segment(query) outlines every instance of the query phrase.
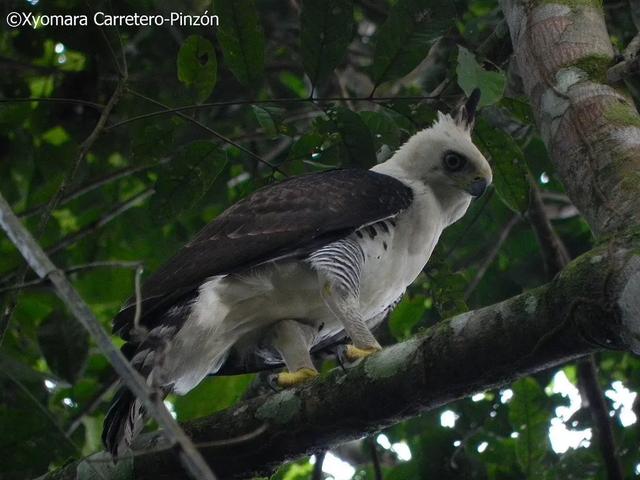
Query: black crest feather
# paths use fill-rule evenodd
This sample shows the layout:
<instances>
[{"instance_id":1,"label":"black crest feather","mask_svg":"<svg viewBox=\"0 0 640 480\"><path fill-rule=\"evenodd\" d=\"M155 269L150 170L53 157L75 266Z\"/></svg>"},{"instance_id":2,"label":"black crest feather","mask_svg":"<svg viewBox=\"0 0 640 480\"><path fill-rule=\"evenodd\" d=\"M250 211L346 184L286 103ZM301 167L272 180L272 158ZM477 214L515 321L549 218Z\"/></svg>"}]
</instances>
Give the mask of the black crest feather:
<instances>
[{"instance_id":1,"label":"black crest feather","mask_svg":"<svg viewBox=\"0 0 640 480\"><path fill-rule=\"evenodd\" d=\"M468 130L472 130L475 120L477 109L480 99L481 93L479 88L475 88L463 106L459 110L455 118L456 121L459 125Z\"/></svg>"}]
</instances>

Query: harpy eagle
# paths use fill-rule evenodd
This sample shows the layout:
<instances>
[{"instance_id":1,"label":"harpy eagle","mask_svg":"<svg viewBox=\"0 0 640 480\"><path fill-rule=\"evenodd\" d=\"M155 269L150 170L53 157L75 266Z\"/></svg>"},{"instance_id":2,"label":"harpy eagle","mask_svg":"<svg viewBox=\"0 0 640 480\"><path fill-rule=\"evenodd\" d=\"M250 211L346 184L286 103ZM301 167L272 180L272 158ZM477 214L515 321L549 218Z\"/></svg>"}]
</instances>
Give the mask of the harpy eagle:
<instances>
[{"instance_id":1,"label":"harpy eagle","mask_svg":"<svg viewBox=\"0 0 640 480\"><path fill-rule=\"evenodd\" d=\"M489 164L470 139L480 92L476 90L455 116L439 113L436 123L412 136L391 158L369 170L339 169L291 178L258 190L221 214L143 284L139 301L132 297L114 320L113 330L127 341L122 350L137 370L165 395L171 393L186 394L210 374L251 372L284 364L287 370L277 375L277 383L285 388L318 376L310 354L346 336L351 340L344 353L349 360L361 359L382 349L370 330L387 315L425 266L443 230L463 216L473 198L481 195L493 179ZM116 395L104 422L103 441L114 457L124 453L143 424L142 404L124 386ZM132 334L137 302L142 307L138 325L148 333L143 337Z\"/></svg>"}]
</instances>

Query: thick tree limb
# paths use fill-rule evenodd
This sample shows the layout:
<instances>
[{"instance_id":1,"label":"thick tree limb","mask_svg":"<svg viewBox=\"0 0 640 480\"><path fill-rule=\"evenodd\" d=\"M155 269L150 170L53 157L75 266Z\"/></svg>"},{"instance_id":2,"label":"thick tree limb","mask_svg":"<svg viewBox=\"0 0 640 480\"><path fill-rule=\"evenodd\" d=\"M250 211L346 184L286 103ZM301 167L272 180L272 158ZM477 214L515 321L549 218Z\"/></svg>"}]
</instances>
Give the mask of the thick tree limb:
<instances>
[{"instance_id":1,"label":"thick tree limb","mask_svg":"<svg viewBox=\"0 0 640 480\"><path fill-rule=\"evenodd\" d=\"M58 270L32 236L22 225L2 195L0 193L0 225L38 276L48 278L54 287L58 296L65 304L74 316L89 332L99 348L112 365L123 381L143 404L146 410L164 429L164 435L178 448L180 459L195 478L201 479L216 480L214 476L198 451L164 406L150 390L145 381L129 363L122 353L113 344L109 336L103 329L99 322L62 272Z\"/></svg>"},{"instance_id":2,"label":"thick tree limb","mask_svg":"<svg viewBox=\"0 0 640 480\"><path fill-rule=\"evenodd\" d=\"M558 365L604 348L629 349L640 353L640 233L613 238L573 262L549 284L500 303L454 317L410 340L387 348L345 372L335 369L319 380L297 389L249 399L223 412L185 424L185 429L197 445L216 442L214 446L201 447L201 452L222 478L245 478L270 472L283 462L321 451L329 447L379 430L420 413L474 393L506 384L522 376ZM165 452L159 432L141 438L136 447L139 451L132 460L136 479L184 479L177 460ZM71 464L56 479L73 479L79 464ZM262 431L242 442L225 442L245 433L255 432Z\"/></svg>"}]
</instances>

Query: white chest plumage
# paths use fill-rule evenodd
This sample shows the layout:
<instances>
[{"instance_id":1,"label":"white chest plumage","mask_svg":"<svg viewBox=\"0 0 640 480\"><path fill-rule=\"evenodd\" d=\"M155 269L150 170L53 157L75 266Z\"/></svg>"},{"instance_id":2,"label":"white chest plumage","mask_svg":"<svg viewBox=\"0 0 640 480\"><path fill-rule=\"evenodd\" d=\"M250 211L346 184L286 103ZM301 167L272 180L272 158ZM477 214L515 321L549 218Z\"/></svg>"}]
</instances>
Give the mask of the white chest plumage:
<instances>
[{"instance_id":1,"label":"white chest plumage","mask_svg":"<svg viewBox=\"0 0 640 480\"><path fill-rule=\"evenodd\" d=\"M433 218L440 218L426 204L437 209L437 204L427 201L426 195L419 195L411 207L392 220L392 228L387 232L379 228L376 236L368 235L365 228L365 234L361 240L366 259L361 274L360 303L365 318L375 315L396 300L415 279L425 266L438 240L444 226L429 220L429 215Z\"/></svg>"}]
</instances>

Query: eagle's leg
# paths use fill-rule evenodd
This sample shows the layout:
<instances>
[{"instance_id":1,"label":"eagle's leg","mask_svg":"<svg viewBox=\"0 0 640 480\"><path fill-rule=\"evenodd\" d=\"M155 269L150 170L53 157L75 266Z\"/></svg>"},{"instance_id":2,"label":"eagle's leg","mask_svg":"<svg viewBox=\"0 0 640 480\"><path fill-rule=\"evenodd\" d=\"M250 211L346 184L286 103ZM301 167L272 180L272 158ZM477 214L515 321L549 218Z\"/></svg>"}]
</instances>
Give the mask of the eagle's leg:
<instances>
[{"instance_id":1,"label":"eagle's leg","mask_svg":"<svg viewBox=\"0 0 640 480\"><path fill-rule=\"evenodd\" d=\"M273 327L273 337L272 344L282 356L288 371L278 374L277 378L277 382L280 387L291 387L312 379L318 376L318 372L313 363L310 354L310 349L315 333L313 327L306 325L294 320L282 320Z\"/></svg>"},{"instance_id":2,"label":"eagle's leg","mask_svg":"<svg viewBox=\"0 0 640 480\"><path fill-rule=\"evenodd\" d=\"M322 291L322 295L327 305L332 312L341 322L344 326L346 333L350 337L353 344L347 345L345 352L346 357L350 362L368 356L381 350L382 348L368 327L359 309L359 301L356 295L337 285L326 282Z\"/></svg>"}]
</instances>

